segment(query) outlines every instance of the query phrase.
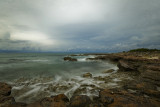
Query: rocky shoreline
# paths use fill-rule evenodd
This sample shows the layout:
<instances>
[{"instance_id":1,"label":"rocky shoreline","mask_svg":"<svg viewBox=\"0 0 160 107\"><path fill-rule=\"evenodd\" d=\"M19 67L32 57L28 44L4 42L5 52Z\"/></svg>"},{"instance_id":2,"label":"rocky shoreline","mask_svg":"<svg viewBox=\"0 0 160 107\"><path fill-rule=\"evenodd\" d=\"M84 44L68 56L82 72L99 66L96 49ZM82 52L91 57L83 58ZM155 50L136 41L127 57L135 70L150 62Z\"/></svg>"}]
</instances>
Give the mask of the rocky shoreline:
<instances>
[{"instance_id":1,"label":"rocky shoreline","mask_svg":"<svg viewBox=\"0 0 160 107\"><path fill-rule=\"evenodd\" d=\"M99 96L92 98L92 99L85 95L73 95L70 99L65 96L64 94L60 94L56 96L46 97L38 101L31 103L33 104L28 104L17 102L13 99L15 98L11 96L11 86L5 83L0 83L0 107L159 107L160 103L160 52L122 52L124 53L104 54L93 54L97 56L94 58L89 58L86 60L108 60L114 63L116 63L119 69L118 72L120 75L125 74L134 75L134 79L128 81L122 82L122 86L118 88L107 89L103 89L99 90ZM64 60L73 61L71 60L76 61L76 59L72 59L71 57L66 57L68 58L64 58ZM85 77L92 77L92 75L88 73L89 74L84 74ZM105 78L96 78L99 79L107 79ZM91 55L89 54L82 54L85 55Z\"/></svg>"}]
</instances>

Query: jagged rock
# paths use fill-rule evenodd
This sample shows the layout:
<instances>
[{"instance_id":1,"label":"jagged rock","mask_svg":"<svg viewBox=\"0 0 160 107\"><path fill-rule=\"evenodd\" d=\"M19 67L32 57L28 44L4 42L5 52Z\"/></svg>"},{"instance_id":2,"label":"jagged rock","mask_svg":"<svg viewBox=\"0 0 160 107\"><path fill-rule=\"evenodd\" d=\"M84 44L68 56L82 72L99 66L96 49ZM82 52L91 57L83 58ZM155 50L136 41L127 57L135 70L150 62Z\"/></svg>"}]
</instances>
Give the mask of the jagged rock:
<instances>
[{"instance_id":1,"label":"jagged rock","mask_svg":"<svg viewBox=\"0 0 160 107\"><path fill-rule=\"evenodd\" d=\"M118 107L123 105L123 107L158 107L160 103L159 101L148 98L146 98L142 96L137 96L130 93L124 90L115 90L117 89L113 90L115 89L110 90L106 89L102 91L100 91L100 98L101 102L105 105L103 106L112 107ZM109 101L111 103L105 103ZM113 100L114 98L114 102Z\"/></svg>"},{"instance_id":2,"label":"jagged rock","mask_svg":"<svg viewBox=\"0 0 160 107\"><path fill-rule=\"evenodd\" d=\"M8 107L10 105L15 103L15 101L14 97L10 96L6 96L0 95L0 107Z\"/></svg>"},{"instance_id":3,"label":"jagged rock","mask_svg":"<svg viewBox=\"0 0 160 107\"><path fill-rule=\"evenodd\" d=\"M107 78L100 76L96 77L94 77L95 80L104 81L107 79Z\"/></svg>"},{"instance_id":4,"label":"jagged rock","mask_svg":"<svg viewBox=\"0 0 160 107\"><path fill-rule=\"evenodd\" d=\"M77 59L75 58L68 57L64 57L64 60L67 61L77 61Z\"/></svg>"},{"instance_id":5,"label":"jagged rock","mask_svg":"<svg viewBox=\"0 0 160 107\"><path fill-rule=\"evenodd\" d=\"M9 107L27 107L27 104L19 102L17 102L15 103L8 106Z\"/></svg>"},{"instance_id":6,"label":"jagged rock","mask_svg":"<svg viewBox=\"0 0 160 107\"><path fill-rule=\"evenodd\" d=\"M11 91L11 86L5 83L1 82L0 83L0 107L6 107L10 105L11 104L15 103L15 99L11 96L10 97Z\"/></svg>"},{"instance_id":7,"label":"jagged rock","mask_svg":"<svg viewBox=\"0 0 160 107\"><path fill-rule=\"evenodd\" d=\"M67 107L67 102L68 104L69 100L64 94L58 94L60 95L49 97L43 98L43 99L37 102L35 102L31 104L30 104L26 107Z\"/></svg>"},{"instance_id":8,"label":"jagged rock","mask_svg":"<svg viewBox=\"0 0 160 107\"><path fill-rule=\"evenodd\" d=\"M75 95L77 96L73 96L70 101L69 107L89 107L89 106L91 103L91 101L89 97L85 95Z\"/></svg>"},{"instance_id":9,"label":"jagged rock","mask_svg":"<svg viewBox=\"0 0 160 107\"><path fill-rule=\"evenodd\" d=\"M0 95L2 95L7 96L11 94L11 88L13 88L9 85L5 83L0 82Z\"/></svg>"},{"instance_id":10,"label":"jagged rock","mask_svg":"<svg viewBox=\"0 0 160 107\"><path fill-rule=\"evenodd\" d=\"M119 67L119 71L137 71L138 67L137 62L133 63L135 62L130 62L125 60L121 60L119 61L117 66Z\"/></svg>"},{"instance_id":11,"label":"jagged rock","mask_svg":"<svg viewBox=\"0 0 160 107\"><path fill-rule=\"evenodd\" d=\"M144 94L150 96L151 97L155 97L160 98L160 91L158 91L156 85L152 84L148 82L140 82L136 83L134 80L134 82L130 82L129 84L124 86L125 89L131 89L137 91L138 94L139 92L142 96Z\"/></svg>"},{"instance_id":12,"label":"jagged rock","mask_svg":"<svg viewBox=\"0 0 160 107\"><path fill-rule=\"evenodd\" d=\"M56 96L52 96L54 99L54 101L60 101L61 100L65 102L69 102L69 100L67 96L63 94L60 94Z\"/></svg>"},{"instance_id":13,"label":"jagged rock","mask_svg":"<svg viewBox=\"0 0 160 107\"><path fill-rule=\"evenodd\" d=\"M89 78L88 77L92 78L92 74L88 72L88 73L83 74L84 79L85 78Z\"/></svg>"}]
</instances>

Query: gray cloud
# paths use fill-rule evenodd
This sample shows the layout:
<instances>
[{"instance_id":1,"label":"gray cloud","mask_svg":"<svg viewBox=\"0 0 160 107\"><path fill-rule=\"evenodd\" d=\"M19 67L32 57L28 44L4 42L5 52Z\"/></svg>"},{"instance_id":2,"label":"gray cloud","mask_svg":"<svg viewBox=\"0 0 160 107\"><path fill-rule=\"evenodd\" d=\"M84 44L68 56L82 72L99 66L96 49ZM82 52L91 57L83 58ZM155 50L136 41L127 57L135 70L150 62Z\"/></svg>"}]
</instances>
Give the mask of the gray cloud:
<instances>
[{"instance_id":1,"label":"gray cloud","mask_svg":"<svg viewBox=\"0 0 160 107\"><path fill-rule=\"evenodd\" d=\"M79 50L97 50L112 51L119 50L117 51L128 50L134 48L160 48L160 5L160 1L158 0L106 0L46 0L34 0L30 1L26 0L1 0L0 3L0 49L7 50L31 50L54 51Z\"/></svg>"}]
</instances>

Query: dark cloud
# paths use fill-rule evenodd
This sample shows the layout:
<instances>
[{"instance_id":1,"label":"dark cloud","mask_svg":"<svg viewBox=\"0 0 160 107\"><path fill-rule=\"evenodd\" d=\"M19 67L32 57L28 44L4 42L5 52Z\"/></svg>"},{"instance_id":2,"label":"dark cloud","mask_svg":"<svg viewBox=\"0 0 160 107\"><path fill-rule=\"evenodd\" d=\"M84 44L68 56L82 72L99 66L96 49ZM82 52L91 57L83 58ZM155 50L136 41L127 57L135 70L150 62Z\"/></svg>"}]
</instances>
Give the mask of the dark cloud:
<instances>
[{"instance_id":1,"label":"dark cloud","mask_svg":"<svg viewBox=\"0 0 160 107\"><path fill-rule=\"evenodd\" d=\"M33 50L54 51L79 50L96 50L113 51L117 50L119 51L128 50L134 48L139 48L143 47L150 48L160 48L160 1L158 0L106 0L67 0L69 1L61 0L34 0L30 1L26 0L1 0L0 3L0 49Z\"/></svg>"}]
</instances>

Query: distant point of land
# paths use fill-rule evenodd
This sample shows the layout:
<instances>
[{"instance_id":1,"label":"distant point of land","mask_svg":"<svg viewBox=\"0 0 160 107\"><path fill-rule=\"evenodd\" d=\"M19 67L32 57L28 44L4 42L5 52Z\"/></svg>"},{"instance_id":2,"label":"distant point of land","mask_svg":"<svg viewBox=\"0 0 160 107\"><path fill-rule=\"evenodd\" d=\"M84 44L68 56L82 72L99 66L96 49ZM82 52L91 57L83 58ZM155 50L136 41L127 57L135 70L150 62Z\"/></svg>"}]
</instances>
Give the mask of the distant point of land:
<instances>
[{"instance_id":1,"label":"distant point of land","mask_svg":"<svg viewBox=\"0 0 160 107\"><path fill-rule=\"evenodd\" d=\"M160 52L160 50L158 49L151 49L143 48L139 48L137 49L133 49L127 52Z\"/></svg>"}]
</instances>

